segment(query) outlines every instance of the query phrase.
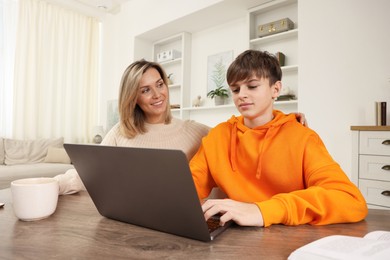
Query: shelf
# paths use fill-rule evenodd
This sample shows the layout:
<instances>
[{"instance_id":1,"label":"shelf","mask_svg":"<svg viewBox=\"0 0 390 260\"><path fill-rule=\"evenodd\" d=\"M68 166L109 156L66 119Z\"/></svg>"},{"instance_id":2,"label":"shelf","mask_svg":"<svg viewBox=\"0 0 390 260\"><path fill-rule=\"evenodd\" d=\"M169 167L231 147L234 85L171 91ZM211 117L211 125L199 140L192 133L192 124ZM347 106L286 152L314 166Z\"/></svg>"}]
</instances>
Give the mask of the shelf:
<instances>
[{"instance_id":1,"label":"shelf","mask_svg":"<svg viewBox=\"0 0 390 260\"><path fill-rule=\"evenodd\" d=\"M188 86L190 86L191 52L190 45L191 47L191 35L187 32L182 32L171 36L157 40L151 44L153 61L154 60L159 63L164 69L167 75L173 75L170 79L173 84L169 84L168 88L170 92L170 104L176 104L180 107L175 108L171 108L171 111L175 113L178 118L183 118L182 109L183 106L188 106L190 102L190 90ZM179 58L163 61L157 61L158 53L172 49L180 52L182 56L176 56Z\"/></svg>"},{"instance_id":2,"label":"shelf","mask_svg":"<svg viewBox=\"0 0 390 260\"><path fill-rule=\"evenodd\" d=\"M179 84L172 84L168 85L168 88L179 88L182 86Z\"/></svg>"},{"instance_id":3,"label":"shelf","mask_svg":"<svg viewBox=\"0 0 390 260\"><path fill-rule=\"evenodd\" d=\"M181 62L182 60L182 58L176 58L178 59L171 60L160 62L159 63L160 65L165 66L177 64Z\"/></svg>"},{"instance_id":4,"label":"shelf","mask_svg":"<svg viewBox=\"0 0 390 260\"><path fill-rule=\"evenodd\" d=\"M248 33L247 37L241 37L246 47L266 50L271 53L282 52L286 55L286 66L281 67L283 74L283 85L288 86L293 94L298 97L298 57L297 53L298 45L298 19L297 10L298 0L221 0L195 12L167 23L136 36L135 49L135 57L151 57L155 61L158 53L172 49L181 51L182 57L174 60L159 62L164 68L168 75L172 73L173 84L168 85L170 92L170 103L179 104L181 108L171 109L178 118L199 120L204 123L213 125L219 118L238 113L234 104L230 104L215 106L212 102L203 107L191 107L195 94L202 93L202 90L190 91L194 82L190 79L199 73L200 59L205 59L204 55L212 50L213 46L199 48L203 43L203 37L207 43L210 28L221 25L225 28L228 22L240 23L245 19L245 29ZM295 24L294 29L276 34L257 38L257 28L259 24L284 18L289 17ZM297 111L298 99L288 101L274 101L274 107L283 111ZM193 71L191 67L191 55L198 55L198 48L201 55L194 62L196 66ZM197 34L193 43L191 34L205 31L207 30L206 34L201 36ZM195 77L203 77L203 73ZM228 47L235 50L235 47ZM194 44L194 54L192 49Z\"/></svg>"},{"instance_id":5,"label":"shelf","mask_svg":"<svg viewBox=\"0 0 390 260\"><path fill-rule=\"evenodd\" d=\"M249 26L248 30L249 34L249 48L257 50L267 51L271 53L282 52L286 57L286 66L281 66L283 77L282 81L284 86L288 87L290 93L295 95L297 99L281 101L275 100L274 104L274 108L279 109L285 112L296 111L298 104L299 97L298 96L299 90L298 75L299 71L298 46L299 27L298 22L298 0L272 0L248 10L248 16ZM287 31L281 32L275 34L258 37L258 29L259 25L266 24L273 21L277 21L284 18L288 18L294 22L294 28Z\"/></svg>"},{"instance_id":6,"label":"shelf","mask_svg":"<svg viewBox=\"0 0 390 260\"><path fill-rule=\"evenodd\" d=\"M290 105L293 105L298 104L298 100L281 101L279 101L275 100L277 101L274 102L274 106Z\"/></svg>"},{"instance_id":7,"label":"shelf","mask_svg":"<svg viewBox=\"0 0 390 260\"><path fill-rule=\"evenodd\" d=\"M222 109L231 108L235 108L235 105L233 104L229 104L225 105L212 106L198 107L186 107L182 108L182 110L187 111L192 111L211 110ZM296 100L292 100L288 101L275 101L274 104L275 107L279 106L288 105L294 105L298 103L298 101Z\"/></svg>"},{"instance_id":8,"label":"shelf","mask_svg":"<svg viewBox=\"0 0 390 260\"><path fill-rule=\"evenodd\" d=\"M281 68L282 72L294 72L298 71L298 65L290 65L288 66L282 66Z\"/></svg>"},{"instance_id":9,"label":"shelf","mask_svg":"<svg viewBox=\"0 0 390 260\"><path fill-rule=\"evenodd\" d=\"M183 110L188 111L194 111L199 110L197 111L204 110L211 110L218 109L231 108L235 108L235 105L233 104L228 104L226 105L211 106L199 107L187 107L183 108Z\"/></svg>"},{"instance_id":10,"label":"shelf","mask_svg":"<svg viewBox=\"0 0 390 260\"><path fill-rule=\"evenodd\" d=\"M262 37L260 38L251 39L250 42L251 45L255 45L262 44L275 41L288 39L289 38L297 37L298 35L298 29L293 29L291 30L271 35Z\"/></svg>"},{"instance_id":11,"label":"shelf","mask_svg":"<svg viewBox=\"0 0 390 260\"><path fill-rule=\"evenodd\" d=\"M290 105L294 105L298 104L298 100L281 101L279 101L275 100L277 101L274 102L274 106Z\"/></svg>"}]
</instances>

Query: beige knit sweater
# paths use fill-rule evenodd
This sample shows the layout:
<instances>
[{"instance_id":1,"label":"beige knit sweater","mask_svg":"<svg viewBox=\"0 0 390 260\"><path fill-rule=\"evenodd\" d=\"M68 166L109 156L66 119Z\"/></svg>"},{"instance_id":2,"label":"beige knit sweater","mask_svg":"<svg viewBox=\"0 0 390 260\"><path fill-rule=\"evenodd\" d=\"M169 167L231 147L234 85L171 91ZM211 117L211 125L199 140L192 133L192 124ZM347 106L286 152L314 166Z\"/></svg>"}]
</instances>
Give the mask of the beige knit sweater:
<instances>
[{"instance_id":1,"label":"beige knit sweater","mask_svg":"<svg viewBox=\"0 0 390 260\"><path fill-rule=\"evenodd\" d=\"M121 134L119 128L119 123L114 126L107 134L102 142L102 145L116 146L135 147L152 148L175 149L181 150L186 154L188 159L191 159L198 149L202 138L208 133L209 127L191 120L187 120L185 121L173 118L170 124L146 124L147 133L138 135L134 138L130 139Z\"/></svg>"},{"instance_id":2,"label":"beige knit sweater","mask_svg":"<svg viewBox=\"0 0 390 260\"><path fill-rule=\"evenodd\" d=\"M152 148L173 149L183 150L189 161L200 147L201 140L208 132L210 128L202 124L189 120L185 121L173 118L170 124L146 124L147 133L138 135L134 138L130 139L121 134L119 128L119 123L114 126L107 134L101 144L102 145L113 146L136 147ZM63 174L55 176L59 183L60 189L59 194L62 195L75 193L81 190L86 190L76 170L72 169Z\"/></svg>"}]
</instances>

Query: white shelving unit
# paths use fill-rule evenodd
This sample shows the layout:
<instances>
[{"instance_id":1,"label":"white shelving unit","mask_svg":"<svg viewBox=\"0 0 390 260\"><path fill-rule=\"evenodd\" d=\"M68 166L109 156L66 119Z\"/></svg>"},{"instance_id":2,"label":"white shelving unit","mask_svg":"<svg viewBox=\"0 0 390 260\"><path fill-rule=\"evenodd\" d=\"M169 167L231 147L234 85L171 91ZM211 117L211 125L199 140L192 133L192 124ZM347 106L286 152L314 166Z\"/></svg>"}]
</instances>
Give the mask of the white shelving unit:
<instances>
[{"instance_id":1,"label":"white shelving unit","mask_svg":"<svg viewBox=\"0 0 390 260\"><path fill-rule=\"evenodd\" d=\"M211 125L226 119L233 114L239 114L233 104L218 106L212 106L192 107L191 101L197 96L191 96L191 67L192 37L194 37L195 43L199 45L199 32L241 17L247 17L247 22L243 29L250 33L242 46L248 46L252 49L266 50L272 53L281 52L285 54L285 64L282 68L283 76L283 86L288 87L294 95L298 97L298 19L298 0L244 0L240 1L224 0L201 11L153 29L135 37L135 59L144 58L157 61L157 54L163 51L174 49L181 51L182 57L171 61L159 62L168 74L173 73L172 77L173 83L169 87L171 105L180 104L180 108L172 109L174 116L183 119L191 119ZM256 33L258 25L267 23L284 18L289 18L294 22L295 26L293 30L259 38ZM275 101L275 108L287 113L298 111L298 99L289 101ZM218 22L204 18L207 17L221 16ZM223 15L219 10L224 10ZM192 75L198 77L203 75Z\"/></svg>"},{"instance_id":2,"label":"white shelving unit","mask_svg":"<svg viewBox=\"0 0 390 260\"><path fill-rule=\"evenodd\" d=\"M216 110L228 108L235 108L235 105L233 104L229 104L225 105L212 106L194 107L186 107L182 109L185 111L210 110ZM275 107L277 108L284 105L290 105L295 104L298 102L295 100L291 100L287 101L276 101L275 103Z\"/></svg>"},{"instance_id":3,"label":"white shelving unit","mask_svg":"<svg viewBox=\"0 0 390 260\"><path fill-rule=\"evenodd\" d=\"M289 101L279 101L275 102L275 107L287 112L298 111L298 71L299 71L298 62L298 0L276 0L258 6L253 8L248 11L249 31L249 48L258 50L267 51L271 53L282 52L285 56L285 65L281 67L283 75L282 82L282 86L289 89L289 94L293 94L297 99ZM287 31L267 36L259 37L257 33L259 25L266 24L270 22L276 21L284 18L288 18L294 22L294 29Z\"/></svg>"},{"instance_id":4,"label":"white shelving unit","mask_svg":"<svg viewBox=\"0 0 390 260\"><path fill-rule=\"evenodd\" d=\"M159 53L170 50L175 50L180 52L181 56L172 60L163 61L159 62L169 76L172 82L169 86L170 102L172 106L179 106L179 108L173 108L172 111L175 117L184 118L183 107L188 107L190 103L190 75L191 45L191 33L183 32L176 35L162 39L153 43L153 52L152 56L153 60L158 62L157 58Z\"/></svg>"},{"instance_id":5,"label":"white shelving unit","mask_svg":"<svg viewBox=\"0 0 390 260\"><path fill-rule=\"evenodd\" d=\"M297 0L274 0L255 7L248 10L249 49L253 49L266 50L271 53L281 52L286 55L285 62L285 66L281 67L283 74L282 85L290 90L290 93L298 97L298 72L299 68L298 63L298 20L297 12L298 8L297 4ZM290 18L294 23L294 29L287 31L259 38L257 35L257 29L260 24L265 24L277 20L283 19L284 18ZM182 109L188 113L188 117L192 118L202 111L217 113L222 110L229 109L229 112L234 110L234 104L228 104L230 105L201 107L185 107ZM298 111L298 99L285 101L277 101L274 103L274 107L287 113Z\"/></svg>"}]
</instances>

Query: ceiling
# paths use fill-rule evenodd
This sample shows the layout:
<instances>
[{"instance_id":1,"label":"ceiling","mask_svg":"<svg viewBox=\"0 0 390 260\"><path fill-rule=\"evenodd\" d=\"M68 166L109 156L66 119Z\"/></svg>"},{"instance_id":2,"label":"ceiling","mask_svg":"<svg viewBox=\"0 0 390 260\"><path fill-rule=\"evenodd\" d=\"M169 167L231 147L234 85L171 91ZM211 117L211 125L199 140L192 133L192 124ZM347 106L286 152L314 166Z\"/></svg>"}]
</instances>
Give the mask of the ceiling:
<instances>
[{"instance_id":1,"label":"ceiling","mask_svg":"<svg viewBox=\"0 0 390 260\"><path fill-rule=\"evenodd\" d=\"M116 14L121 10L121 5L126 2L130 1L132 0L47 0L48 2L52 2L60 5L83 13L89 15L96 17L101 18L107 13Z\"/></svg>"},{"instance_id":2,"label":"ceiling","mask_svg":"<svg viewBox=\"0 0 390 260\"><path fill-rule=\"evenodd\" d=\"M98 10L110 13L114 13L121 9L120 8L120 7L122 3L129 1L130 0L73 0L73 1L92 9L93 10ZM68 1L70 0L65 0Z\"/></svg>"}]
</instances>

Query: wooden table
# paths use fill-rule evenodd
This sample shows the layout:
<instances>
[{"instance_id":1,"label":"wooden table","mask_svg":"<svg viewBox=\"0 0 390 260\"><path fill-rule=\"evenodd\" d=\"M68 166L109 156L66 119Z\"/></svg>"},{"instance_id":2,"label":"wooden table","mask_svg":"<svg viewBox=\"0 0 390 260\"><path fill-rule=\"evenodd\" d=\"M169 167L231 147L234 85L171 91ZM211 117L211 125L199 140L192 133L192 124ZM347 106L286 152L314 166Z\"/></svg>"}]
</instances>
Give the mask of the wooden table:
<instances>
[{"instance_id":1,"label":"wooden table","mask_svg":"<svg viewBox=\"0 0 390 260\"><path fill-rule=\"evenodd\" d=\"M0 190L0 202L6 202L5 208L0 209L0 259L118 259L122 258L131 259L280 259L286 259L292 251L305 244L325 236L336 234L341 234L355 236L362 236L373 230L390 230L390 211L382 210L370 210L367 219L361 222L350 224L338 224L323 226L312 226L308 225L294 226L273 225L267 228L261 228L233 226L218 237L212 242L206 243L160 232L112 220L100 216L88 194L84 192L72 195L60 196L56 212L47 219L31 222L24 222L17 219L13 212L9 189Z\"/></svg>"}]
</instances>

